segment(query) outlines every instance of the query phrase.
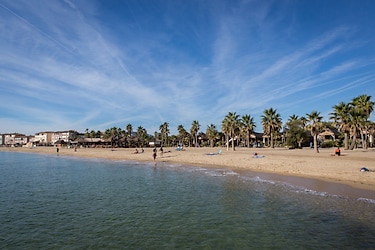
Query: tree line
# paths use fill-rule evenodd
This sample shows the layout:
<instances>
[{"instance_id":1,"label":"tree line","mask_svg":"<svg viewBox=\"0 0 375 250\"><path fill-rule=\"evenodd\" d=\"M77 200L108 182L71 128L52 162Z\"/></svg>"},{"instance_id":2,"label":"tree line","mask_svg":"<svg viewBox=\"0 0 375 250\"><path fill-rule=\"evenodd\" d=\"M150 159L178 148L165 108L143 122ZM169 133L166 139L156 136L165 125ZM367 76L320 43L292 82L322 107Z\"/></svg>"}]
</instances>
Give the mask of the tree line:
<instances>
[{"instance_id":1,"label":"tree line","mask_svg":"<svg viewBox=\"0 0 375 250\"><path fill-rule=\"evenodd\" d=\"M261 117L261 121L263 132L263 136L266 140L266 146L273 148L280 145L290 147L301 148L302 144L311 137L315 152L319 152L318 145L318 135L325 129L330 127L337 129L340 133L340 140L335 142L336 146L342 146L347 150L356 148L359 144L364 148L369 147L369 138L375 134L375 122L369 121L370 115L374 108L374 103L371 99L371 96L364 94L354 98L348 103L342 102L333 106L333 110L330 114L329 121L323 121L320 111L312 111L304 116L300 117L294 114L283 124L281 117L277 110L273 108L265 109ZM199 131L201 126L197 120L193 121L188 132L182 124L177 126L178 135L170 135L169 123L165 122L159 126L159 131L154 133L154 135L150 135L144 127L138 126L135 132L131 124L129 124L123 129L115 127L106 129L104 133L87 129L84 137L109 139L112 144L121 147L142 147L147 146L150 141L160 140L163 146L174 146L179 145L190 146L225 146L234 150L237 145L241 145L247 147L251 147L256 140L254 136L256 125L253 118L249 113L241 116L235 112L229 112L222 121L220 131L214 123L207 126L205 133ZM205 144L202 145L202 138Z\"/></svg>"}]
</instances>

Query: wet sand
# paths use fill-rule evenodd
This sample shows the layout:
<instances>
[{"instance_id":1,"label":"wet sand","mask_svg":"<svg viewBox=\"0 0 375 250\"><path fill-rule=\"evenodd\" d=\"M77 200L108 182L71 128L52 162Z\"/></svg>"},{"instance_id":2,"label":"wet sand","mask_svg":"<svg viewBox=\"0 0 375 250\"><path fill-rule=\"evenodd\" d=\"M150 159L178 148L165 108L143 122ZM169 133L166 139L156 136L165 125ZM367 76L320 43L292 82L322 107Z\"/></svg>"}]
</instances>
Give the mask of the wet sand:
<instances>
[{"instance_id":1,"label":"wet sand","mask_svg":"<svg viewBox=\"0 0 375 250\"><path fill-rule=\"evenodd\" d=\"M217 167L227 168L245 175L256 175L264 179L287 182L294 185L298 185L312 190L357 198L364 198L375 199L375 149L363 150L359 149L351 151L342 150L342 156L331 156L335 149L320 149L320 153L316 153L313 149L308 148L291 150L280 148L272 149L264 148L260 149L236 148L236 152L225 148L186 148L182 151L178 151L173 148L164 148L163 156L158 149L156 163L175 163L194 166ZM59 148L59 155L94 158L102 158L112 160L129 160L143 162L153 162L152 153L152 148L146 148L144 153L134 154L135 149L113 148L80 148L76 151L72 148ZM38 147L36 148L0 148L0 150L19 151L31 153L58 154L55 147ZM252 158L254 152L264 156L263 158ZM360 172L361 167L369 168L370 172ZM223 154L217 154L220 149Z\"/></svg>"}]
</instances>

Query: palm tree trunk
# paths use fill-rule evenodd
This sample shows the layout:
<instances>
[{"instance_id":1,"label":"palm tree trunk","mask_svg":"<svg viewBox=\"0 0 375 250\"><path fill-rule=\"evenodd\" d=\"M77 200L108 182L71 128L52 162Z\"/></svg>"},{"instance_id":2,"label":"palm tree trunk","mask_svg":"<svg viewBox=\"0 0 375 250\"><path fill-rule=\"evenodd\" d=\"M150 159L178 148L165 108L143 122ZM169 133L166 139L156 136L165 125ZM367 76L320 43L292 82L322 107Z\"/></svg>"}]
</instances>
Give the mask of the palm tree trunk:
<instances>
[{"instance_id":1,"label":"palm tree trunk","mask_svg":"<svg viewBox=\"0 0 375 250\"><path fill-rule=\"evenodd\" d=\"M348 139L349 135L348 132L345 132L344 135L344 149L347 150L349 149Z\"/></svg>"},{"instance_id":2,"label":"palm tree trunk","mask_svg":"<svg viewBox=\"0 0 375 250\"><path fill-rule=\"evenodd\" d=\"M235 145L234 142L235 144L234 138L234 134L232 134L232 150L235 151Z\"/></svg>"},{"instance_id":3,"label":"palm tree trunk","mask_svg":"<svg viewBox=\"0 0 375 250\"><path fill-rule=\"evenodd\" d=\"M356 142L356 137L354 134L353 137L351 144L349 148L349 150L353 150L355 148Z\"/></svg>"},{"instance_id":4,"label":"palm tree trunk","mask_svg":"<svg viewBox=\"0 0 375 250\"><path fill-rule=\"evenodd\" d=\"M362 131L361 135L362 139L362 145L363 149L367 149L367 130L363 131Z\"/></svg>"},{"instance_id":5,"label":"palm tree trunk","mask_svg":"<svg viewBox=\"0 0 375 250\"><path fill-rule=\"evenodd\" d=\"M317 135L315 135L313 136L314 140L314 150L317 152L315 153L319 153L319 151L317 143Z\"/></svg>"}]
</instances>

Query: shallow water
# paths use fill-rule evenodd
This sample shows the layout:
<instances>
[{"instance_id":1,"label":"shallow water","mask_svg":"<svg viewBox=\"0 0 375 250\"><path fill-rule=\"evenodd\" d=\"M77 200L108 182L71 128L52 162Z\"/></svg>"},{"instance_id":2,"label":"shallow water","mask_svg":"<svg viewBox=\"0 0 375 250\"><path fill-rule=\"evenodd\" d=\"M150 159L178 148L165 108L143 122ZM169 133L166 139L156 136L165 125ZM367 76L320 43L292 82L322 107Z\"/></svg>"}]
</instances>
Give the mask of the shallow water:
<instances>
[{"instance_id":1,"label":"shallow water","mask_svg":"<svg viewBox=\"0 0 375 250\"><path fill-rule=\"evenodd\" d=\"M275 181L268 181L255 176L245 176L223 169L210 169L158 163L156 168L151 164L120 161L91 160L66 157L7 152L0 152L0 248L5 249L138 249L326 249L375 249L375 201L365 199L356 199L316 192Z\"/></svg>"}]
</instances>

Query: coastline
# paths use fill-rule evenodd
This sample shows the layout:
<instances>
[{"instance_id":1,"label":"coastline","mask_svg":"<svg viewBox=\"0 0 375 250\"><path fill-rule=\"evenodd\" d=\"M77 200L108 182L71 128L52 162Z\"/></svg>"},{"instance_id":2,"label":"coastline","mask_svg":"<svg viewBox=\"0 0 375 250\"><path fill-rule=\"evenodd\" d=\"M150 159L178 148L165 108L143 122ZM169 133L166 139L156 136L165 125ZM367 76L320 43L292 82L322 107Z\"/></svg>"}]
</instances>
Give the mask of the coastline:
<instances>
[{"instance_id":1,"label":"coastline","mask_svg":"<svg viewBox=\"0 0 375 250\"><path fill-rule=\"evenodd\" d=\"M347 151L342 150L342 156L330 156L334 153L334 149L320 149L320 153L315 153L313 149L308 148L291 150L280 148L271 149L267 148L236 148L236 151L226 151L226 148L187 148L183 151L178 151L173 148L165 148L162 157L159 150L156 162L175 164L175 163L194 166L217 167L227 168L242 174L259 173L264 179L277 180L305 187L315 191L339 194L355 197L362 193L367 198L375 200L375 149ZM146 148L144 153L134 154L134 148L117 148L113 150L109 148L78 148L76 152L73 148L61 147L58 154L62 155L87 158L99 158L111 160L128 160L142 162L153 162L152 155L152 148ZM57 154L55 147L17 148L11 148L1 147L0 151L5 151L50 154ZM254 152L264 156L263 158L252 158ZM360 172L361 166L370 169L370 172ZM216 154L221 149L222 154Z\"/></svg>"}]
</instances>

